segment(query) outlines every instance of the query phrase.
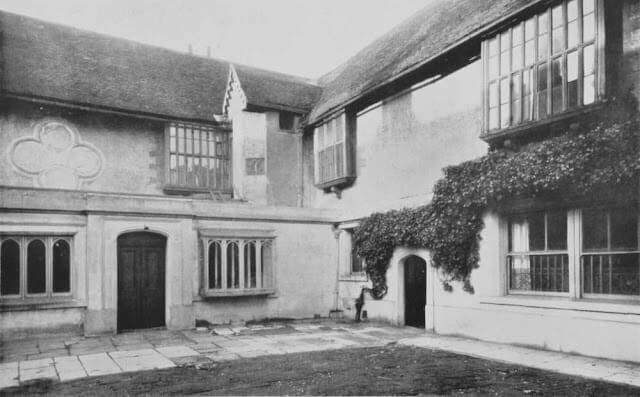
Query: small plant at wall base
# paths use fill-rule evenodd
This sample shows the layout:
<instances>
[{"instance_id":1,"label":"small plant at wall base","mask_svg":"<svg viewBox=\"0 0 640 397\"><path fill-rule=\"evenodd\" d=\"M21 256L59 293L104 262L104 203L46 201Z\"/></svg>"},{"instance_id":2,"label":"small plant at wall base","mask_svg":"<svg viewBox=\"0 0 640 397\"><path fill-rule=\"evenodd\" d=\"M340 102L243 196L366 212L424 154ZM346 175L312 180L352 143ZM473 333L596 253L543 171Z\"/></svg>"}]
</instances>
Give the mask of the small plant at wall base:
<instances>
[{"instance_id":1,"label":"small plant at wall base","mask_svg":"<svg viewBox=\"0 0 640 397\"><path fill-rule=\"evenodd\" d=\"M618 195L625 194L632 198L637 194L640 175L640 119L635 115L625 120L619 118L596 122L578 131L569 131L544 141L527 144L515 150L495 150L480 158L444 169L444 177L435 184L431 203L417 208L397 210L382 213L375 213L362 220L354 235L355 250L367 263L367 272L372 282L371 294L374 299L381 299L387 292L385 273L395 248L401 246L429 248L432 254L432 264L444 278L443 283L445 290L452 290L451 281L462 281L465 291L473 293L470 277L472 270L478 267L480 234L484 226L482 218L485 211L522 199L565 197L588 199L615 190Z\"/></svg>"}]
</instances>

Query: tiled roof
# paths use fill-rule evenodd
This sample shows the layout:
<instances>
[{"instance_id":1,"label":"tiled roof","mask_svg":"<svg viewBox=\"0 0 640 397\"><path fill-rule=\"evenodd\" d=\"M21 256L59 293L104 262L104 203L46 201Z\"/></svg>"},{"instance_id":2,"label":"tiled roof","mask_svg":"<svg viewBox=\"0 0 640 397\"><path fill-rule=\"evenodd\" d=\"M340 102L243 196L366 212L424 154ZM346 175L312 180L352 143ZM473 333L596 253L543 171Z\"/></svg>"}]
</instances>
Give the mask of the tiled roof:
<instances>
[{"instance_id":1,"label":"tiled roof","mask_svg":"<svg viewBox=\"0 0 640 397\"><path fill-rule=\"evenodd\" d=\"M186 54L38 20L9 13L1 12L0 17L0 29L2 33L2 89L9 94L47 99L172 118L212 121L214 113L220 114L227 82L229 63L218 60Z\"/></svg>"},{"instance_id":2,"label":"tiled roof","mask_svg":"<svg viewBox=\"0 0 640 397\"><path fill-rule=\"evenodd\" d=\"M324 88L321 97L309 116L309 121L313 122L364 94L433 59L458 42L480 32L494 22L508 16L526 6L538 2L530 0L435 0L401 24L366 47L336 69L321 78L319 82Z\"/></svg>"},{"instance_id":3,"label":"tiled roof","mask_svg":"<svg viewBox=\"0 0 640 397\"><path fill-rule=\"evenodd\" d=\"M267 108L294 111L292 112L308 113L312 108L319 97L322 89L317 85L312 83L310 80L295 76L287 75L248 66L233 64L235 69L242 89L247 99L248 105Z\"/></svg>"},{"instance_id":4,"label":"tiled roof","mask_svg":"<svg viewBox=\"0 0 640 397\"><path fill-rule=\"evenodd\" d=\"M227 84L229 63L225 61L186 54L12 14L0 12L0 28L2 32L2 88L6 93L175 118L214 121L213 115L221 113ZM308 121L312 122L441 55L453 46L483 31L497 21L539 0L434 0L432 3L362 50L336 69L321 78L316 84L310 80L242 65L234 66L249 105L261 108L279 109L302 113L311 111Z\"/></svg>"}]
</instances>

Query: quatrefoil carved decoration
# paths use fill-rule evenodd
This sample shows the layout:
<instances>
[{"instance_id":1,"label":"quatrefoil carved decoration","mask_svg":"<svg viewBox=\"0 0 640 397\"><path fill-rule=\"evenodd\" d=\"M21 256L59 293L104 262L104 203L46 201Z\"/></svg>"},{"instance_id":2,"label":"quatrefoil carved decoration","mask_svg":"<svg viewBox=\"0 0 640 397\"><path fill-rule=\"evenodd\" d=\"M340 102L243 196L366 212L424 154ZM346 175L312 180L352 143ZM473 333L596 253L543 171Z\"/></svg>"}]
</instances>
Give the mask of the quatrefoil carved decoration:
<instances>
[{"instance_id":1,"label":"quatrefoil carved decoration","mask_svg":"<svg viewBox=\"0 0 640 397\"><path fill-rule=\"evenodd\" d=\"M48 188L77 189L81 187L83 183L87 183L95 179L101 173L104 161L102 153L92 145L86 142L82 142L76 129L65 121L54 119L48 119L36 125L33 136L19 138L13 141L9 150L9 158L14 167L24 174L32 177L36 186Z\"/></svg>"}]
</instances>

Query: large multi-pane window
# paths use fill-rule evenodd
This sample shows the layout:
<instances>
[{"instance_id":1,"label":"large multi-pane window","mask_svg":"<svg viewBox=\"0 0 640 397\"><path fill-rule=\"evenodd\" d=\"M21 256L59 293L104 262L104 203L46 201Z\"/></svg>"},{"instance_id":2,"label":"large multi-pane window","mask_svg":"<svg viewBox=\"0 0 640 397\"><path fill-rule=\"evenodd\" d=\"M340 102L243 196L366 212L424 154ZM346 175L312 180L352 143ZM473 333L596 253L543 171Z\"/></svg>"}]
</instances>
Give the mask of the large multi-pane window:
<instances>
[{"instance_id":1,"label":"large multi-pane window","mask_svg":"<svg viewBox=\"0 0 640 397\"><path fill-rule=\"evenodd\" d=\"M638 239L638 219L633 208L617 208L615 209L591 209L582 211L582 243L581 268L583 291L584 295L625 295L640 296L640 251Z\"/></svg>"},{"instance_id":2,"label":"large multi-pane window","mask_svg":"<svg viewBox=\"0 0 640 397\"><path fill-rule=\"evenodd\" d=\"M14 236L1 236L0 241L0 298L47 298L59 295L69 295L71 291L71 237Z\"/></svg>"},{"instance_id":3,"label":"large multi-pane window","mask_svg":"<svg viewBox=\"0 0 640 397\"><path fill-rule=\"evenodd\" d=\"M602 19L597 6L598 0L571 0L560 2L542 12L503 31L486 41L483 48L485 71L485 129L489 131L506 128L531 121L538 120L596 102L598 98L597 80L598 76L598 57L603 56L598 50L598 21Z\"/></svg>"},{"instance_id":4,"label":"large multi-pane window","mask_svg":"<svg viewBox=\"0 0 640 397\"><path fill-rule=\"evenodd\" d=\"M538 212L513 215L508 219L508 243L507 264L509 293L560 295L576 297L604 297L619 298L640 297L640 248L638 228L639 216L635 206Z\"/></svg>"},{"instance_id":5,"label":"large multi-pane window","mask_svg":"<svg viewBox=\"0 0 640 397\"><path fill-rule=\"evenodd\" d=\"M202 240L204 249L203 262L203 280L205 295L228 292L256 291L271 288L271 246L272 238L206 238Z\"/></svg>"},{"instance_id":6,"label":"large multi-pane window","mask_svg":"<svg viewBox=\"0 0 640 397\"><path fill-rule=\"evenodd\" d=\"M168 127L168 185L172 187L228 192L232 191L231 176L231 136L229 132L202 125L178 123L171 123Z\"/></svg>"},{"instance_id":7,"label":"large multi-pane window","mask_svg":"<svg viewBox=\"0 0 640 397\"><path fill-rule=\"evenodd\" d=\"M569 291L569 261L567 249L567 217L566 212L560 211L558 212L536 212L512 217L509 222L509 251L508 255L509 287L511 291L544 292L564 293Z\"/></svg>"},{"instance_id":8,"label":"large multi-pane window","mask_svg":"<svg viewBox=\"0 0 640 397\"><path fill-rule=\"evenodd\" d=\"M353 176L351 153L351 147L349 139L348 128L345 115L343 114L321 124L315 128L314 135L314 143L316 174L316 184L324 186L343 179Z\"/></svg>"}]
</instances>

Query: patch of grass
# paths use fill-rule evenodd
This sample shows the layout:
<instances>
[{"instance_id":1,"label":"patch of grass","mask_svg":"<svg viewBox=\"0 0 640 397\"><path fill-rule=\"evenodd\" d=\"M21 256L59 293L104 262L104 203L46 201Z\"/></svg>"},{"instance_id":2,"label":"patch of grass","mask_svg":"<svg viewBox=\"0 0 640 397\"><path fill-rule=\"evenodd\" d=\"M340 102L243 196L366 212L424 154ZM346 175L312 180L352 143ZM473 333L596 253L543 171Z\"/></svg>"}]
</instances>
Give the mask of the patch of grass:
<instances>
[{"instance_id":1,"label":"patch of grass","mask_svg":"<svg viewBox=\"0 0 640 397\"><path fill-rule=\"evenodd\" d=\"M391 345L383 348L344 349L329 351L262 357L225 362L201 369L193 368L175 368L82 379L64 383L38 382L0 391L0 395L21 394L82 395L200 394L213 395L404 395L428 394L451 395L495 395L499 396L528 395L569 396L640 395L640 389L490 361L442 351Z\"/></svg>"}]
</instances>

